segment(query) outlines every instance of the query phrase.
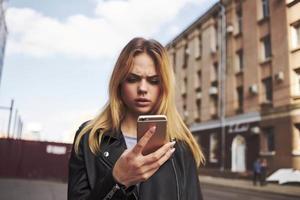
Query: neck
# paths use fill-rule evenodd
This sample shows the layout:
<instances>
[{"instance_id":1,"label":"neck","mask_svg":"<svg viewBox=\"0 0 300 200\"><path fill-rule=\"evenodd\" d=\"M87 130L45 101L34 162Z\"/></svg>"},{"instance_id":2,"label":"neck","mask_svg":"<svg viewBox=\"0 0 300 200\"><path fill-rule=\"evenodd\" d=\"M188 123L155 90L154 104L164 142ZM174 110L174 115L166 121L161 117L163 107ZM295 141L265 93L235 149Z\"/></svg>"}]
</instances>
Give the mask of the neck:
<instances>
[{"instance_id":1,"label":"neck","mask_svg":"<svg viewBox=\"0 0 300 200\"><path fill-rule=\"evenodd\" d=\"M123 135L134 137L137 137L137 117L139 116L135 115L132 115L132 114L128 112L129 113L126 113L125 117L121 123L121 128Z\"/></svg>"}]
</instances>

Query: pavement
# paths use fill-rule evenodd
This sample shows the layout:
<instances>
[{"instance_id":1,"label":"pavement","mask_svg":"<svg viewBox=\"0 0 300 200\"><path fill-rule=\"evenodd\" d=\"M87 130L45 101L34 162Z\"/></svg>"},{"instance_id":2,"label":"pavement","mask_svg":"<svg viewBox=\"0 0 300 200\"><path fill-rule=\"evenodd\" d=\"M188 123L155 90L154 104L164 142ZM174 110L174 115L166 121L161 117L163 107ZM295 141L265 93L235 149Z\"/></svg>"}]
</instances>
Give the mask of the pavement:
<instances>
[{"instance_id":1,"label":"pavement","mask_svg":"<svg viewBox=\"0 0 300 200\"><path fill-rule=\"evenodd\" d=\"M0 200L20 200L18 199L26 200L63 200L67 199L67 184L65 183L53 181L31 180L18 179L0 178ZM253 186L251 180L233 179L215 177L207 176L200 176L200 181L203 187L211 185L221 187L223 188L228 187L234 188L234 192L237 189L252 190L252 191L268 193L277 194L293 197L300 198L300 185L280 185L276 183L269 183L265 186Z\"/></svg>"},{"instance_id":2,"label":"pavement","mask_svg":"<svg viewBox=\"0 0 300 200\"><path fill-rule=\"evenodd\" d=\"M201 176L199 177L201 184L206 184L217 185L223 187L229 187L241 189L250 190L261 192L272 193L284 195L300 197L300 185L292 185L288 184L280 185L277 183L268 183L267 185L263 186L258 185L256 186L253 185L252 180L234 179L223 178L207 176Z\"/></svg>"},{"instance_id":3,"label":"pavement","mask_svg":"<svg viewBox=\"0 0 300 200\"><path fill-rule=\"evenodd\" d=\"M26 200L67 200L67 184L65 183L54 181L33 180L6 178L0 178L0 200L20 200L18 199Z\"/></svg>"}]
</instances>

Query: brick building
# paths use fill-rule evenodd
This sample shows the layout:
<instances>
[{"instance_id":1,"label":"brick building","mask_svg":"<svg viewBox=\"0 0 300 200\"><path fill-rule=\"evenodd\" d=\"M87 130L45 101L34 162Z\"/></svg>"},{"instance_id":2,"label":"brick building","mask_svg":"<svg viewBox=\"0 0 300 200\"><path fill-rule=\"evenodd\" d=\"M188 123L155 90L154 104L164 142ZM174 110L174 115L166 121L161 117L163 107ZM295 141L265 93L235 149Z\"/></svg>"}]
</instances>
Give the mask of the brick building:
<instances>
[{"instance_id":1,"label":"brick building","mask_svg":"<svg viewBox=\"0 0 300 200\"><path fill-rule=\"evenodd\" d=\"M178 88L177 97L178 109L202 147L207 159L206 168L223 169L234 172L246 172L252 169L252 164L257 157L263 157L267 159L270 171L282 168L289 168L300 169L300 11L300 0L221 0L212 7L192 24L166 45L175 71Z\"/></svg>"}]
</instances>

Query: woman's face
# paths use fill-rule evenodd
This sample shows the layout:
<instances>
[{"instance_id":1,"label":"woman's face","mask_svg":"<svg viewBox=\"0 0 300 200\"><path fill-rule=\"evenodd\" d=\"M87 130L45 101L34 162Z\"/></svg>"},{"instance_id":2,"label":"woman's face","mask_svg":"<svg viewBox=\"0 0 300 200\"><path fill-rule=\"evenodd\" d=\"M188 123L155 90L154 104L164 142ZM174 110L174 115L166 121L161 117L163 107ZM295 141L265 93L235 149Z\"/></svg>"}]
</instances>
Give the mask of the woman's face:
<instances>
[{"instance_id":1,"label":"woman's face","mask_svg":"<svg viewBox=\"0 0 300 200\"><path fill-rule=\"evenodd\" d=\"M152 111L158 100L160 93L160 83L161 85L160 77L157 73L155 65L153 60L147 53L142 53L134 57L132 70L121 85L121 93L122 99L126 106L128 110L127 111L135 115L146 114Z\"/></svg>"}]
</instances>

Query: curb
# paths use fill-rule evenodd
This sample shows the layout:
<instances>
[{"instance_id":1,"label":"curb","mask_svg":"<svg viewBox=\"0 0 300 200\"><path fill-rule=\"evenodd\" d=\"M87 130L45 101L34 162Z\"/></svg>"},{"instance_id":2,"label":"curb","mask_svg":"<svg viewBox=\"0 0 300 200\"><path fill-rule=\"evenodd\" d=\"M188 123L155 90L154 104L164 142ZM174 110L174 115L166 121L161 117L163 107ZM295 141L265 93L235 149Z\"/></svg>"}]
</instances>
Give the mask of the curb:
<instances>
[{"instance_id":1,"label":"curb","mask_svg":"<svg viewBox=\"0 0 300 200\"><path fill-rule=\"evenodd\" d=\"M300 197L300 186L280 185L272 183L268 183L268 185L264 186L253 186L251 181L236 179L226 179L217 177L203 176L199 176L200 183L215 185L226 187L237 188L241 189L254 191L268 193L286 195L293 197Z\"/></svg>"}]
</instances>

